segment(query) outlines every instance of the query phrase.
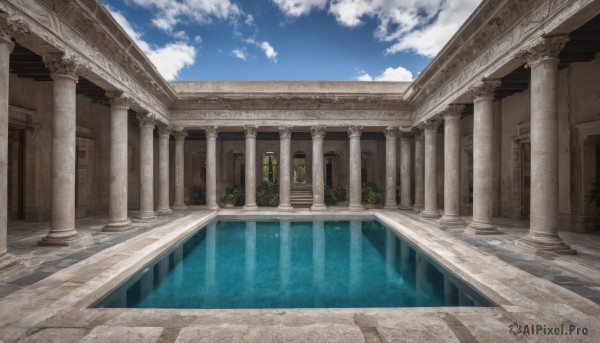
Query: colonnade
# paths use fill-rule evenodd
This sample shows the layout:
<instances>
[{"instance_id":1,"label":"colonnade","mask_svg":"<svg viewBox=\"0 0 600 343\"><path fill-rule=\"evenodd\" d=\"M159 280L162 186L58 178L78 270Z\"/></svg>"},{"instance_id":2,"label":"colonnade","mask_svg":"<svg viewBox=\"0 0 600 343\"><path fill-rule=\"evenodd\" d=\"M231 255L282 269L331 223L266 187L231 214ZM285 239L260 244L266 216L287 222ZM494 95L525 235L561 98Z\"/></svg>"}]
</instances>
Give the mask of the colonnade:
<instances>
[{"instance_id":1,"label":"colonnade","mask_svg":"<svg viewBox=\"0 0 600 343\"><path fill-rule=\"evenodd\" d=\"M460 106L450 105L431 120L410 132L399 132L397 127L386 128L386 188L385 208L396 209L396 141L400 133L401 158L400 165L401 199L400 208L418 210L424 218L440 218L437 203L437 140L439 124L444 120L444 212L439 221L442 225L461 225L459 197L460 171ZM516 244L538 250L552 250L568 253L573 252L558 236L558 159L557 82L558 54L566 42L566 37L545 38L522 54L531 70L531 228L529 234ZM42 245L65 245L79 236L75 228L76 121L76 84L83 68L72 58L61 55L44 56L44 62L51 73L53 94L51 177L51 217L49 234L38 243ZM166 123L158 123L153 113L138 113L140 132L140 209L137 220L152 220L155 216L173 213L169 201L169 135L175 134L175 209L185 208L183 174L185 133L181 127L175 131ZM492 222L493 170L492 148L493 136L492 104L499 81L484 80L469 89L474 105L474 179L473 220L466 231L475 234L494 234L498 232ZM114 92L108 94L111 106L109 216L105 231L119 231L127 228L131 222L127 215L127 113L134 102L124 93ZM9 60L14 43L4 34L0 34L0 148L0 198L6 199ZM312 126L313 210L325 210L325 184L323 146L326 126ZM361 126L349 126L348 131L350 145L349 182L349 210L361 210ZM245 162L245 209L256 209L256 138L258 127L247 124L244 128L246 145ZM281 140L280 173L280 209L290 209L290 151L291 128L282 126L279 130ZM217 209L216 143L218 127L205 127L207 146L207 205L209 209ZM159 126L158 207L154 209L154 129ZM6 253L6 206L0 206L0 258ZM414 203L412 198L411 149L414 138Z\"/></svg>"}]
</instances>

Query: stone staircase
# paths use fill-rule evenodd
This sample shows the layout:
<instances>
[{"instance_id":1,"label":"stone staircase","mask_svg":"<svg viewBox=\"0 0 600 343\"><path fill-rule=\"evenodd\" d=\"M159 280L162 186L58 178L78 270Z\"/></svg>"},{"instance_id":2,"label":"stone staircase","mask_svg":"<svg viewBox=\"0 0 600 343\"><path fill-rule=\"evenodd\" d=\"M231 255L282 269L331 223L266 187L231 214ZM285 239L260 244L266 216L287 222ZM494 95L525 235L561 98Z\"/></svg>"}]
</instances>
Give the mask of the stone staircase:
<instances>
[{"instance_id":1,"label":"stone staircase","mask_svg":"<svg viewBox=\"0 0 600 343\"><path fill-rule=\"evenodd\" d=\"M311 207L313 202L313 198L312 189L308 188L302 189L291 190L290 196L290 200L291 204L294 208L307 208Z\"/></svg>"}]
</instances>

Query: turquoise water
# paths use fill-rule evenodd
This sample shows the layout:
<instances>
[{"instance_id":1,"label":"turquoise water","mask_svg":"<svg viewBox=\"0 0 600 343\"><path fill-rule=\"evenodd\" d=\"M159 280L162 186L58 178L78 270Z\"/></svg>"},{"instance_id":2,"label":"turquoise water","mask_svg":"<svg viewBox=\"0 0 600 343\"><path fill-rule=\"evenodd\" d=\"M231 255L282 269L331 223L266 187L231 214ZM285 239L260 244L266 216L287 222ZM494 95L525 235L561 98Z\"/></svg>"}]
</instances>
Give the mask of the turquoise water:
<instances>
[{"instance_id":1,"label":"turquoise water","mask_svg":"<svg viewBox=\"0 0 600 343\"><path fill-rule=\"evenodd\" d=\"M257 222L215 221L141 271L102 300L95 307L162 308L338 308L383 307L460 306L493 306L490 302L473 289L455 277L395 233L377 221L324 221L306 222L284 221Z\"/></svg>"}]
</instances>

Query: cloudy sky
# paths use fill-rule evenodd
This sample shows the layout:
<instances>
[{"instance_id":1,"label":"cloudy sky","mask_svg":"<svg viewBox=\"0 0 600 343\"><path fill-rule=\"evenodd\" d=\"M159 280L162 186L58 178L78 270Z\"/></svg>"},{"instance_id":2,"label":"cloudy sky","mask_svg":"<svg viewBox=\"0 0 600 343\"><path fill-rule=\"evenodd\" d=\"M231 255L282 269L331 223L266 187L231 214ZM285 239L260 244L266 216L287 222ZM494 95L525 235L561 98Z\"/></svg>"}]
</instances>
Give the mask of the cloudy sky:
<instances>
[{"instance_id":1,"label":"cloudy sky","mask_svg":"<svg viewBox=\"0 0 600 343\"><path fill-rule=\"evenodd\" d=\"M167 80L356 80L411 81L423 69L479 4L482 0L102 0L114 17L148 56Z\"/></svg>"}]
</instances>

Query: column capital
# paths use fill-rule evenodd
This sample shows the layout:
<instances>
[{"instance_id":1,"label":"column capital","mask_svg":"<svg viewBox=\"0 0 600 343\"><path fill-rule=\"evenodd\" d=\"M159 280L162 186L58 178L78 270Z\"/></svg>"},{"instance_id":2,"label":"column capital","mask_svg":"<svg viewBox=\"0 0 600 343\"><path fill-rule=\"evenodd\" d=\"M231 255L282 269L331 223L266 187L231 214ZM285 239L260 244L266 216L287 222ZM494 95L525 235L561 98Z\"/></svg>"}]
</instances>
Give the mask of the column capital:
<instances>
[{"instance_id":1,"label":"column capital","mask_svg":"<svg viewBox=\"0 0 600 343\"><path fill-rule=\"evenodd\" d=\"M149 127L154 128L157 118L155 114L149 113L138 113L136 117L139 122L139 126L140 128L145 127Z\"/></svg>"},{"instance_id":2,"label":"column capital","mask_svg":"<svg viewBox=\"0 0 600 343\"><path fill-rule=\"evenodd\" d=\"M455 104L449 104L441 111L440 112L440 116L445 119L460 118L465 107L465 105Z\"/></svg>"},{"instance_id":3,"label":"column capital","mask_svg":"<svg viewBox=\"0 0 600 343\"><path fill-rule=\"evenodd\" d=\"M441 121L439 120L432 120L424 123L424 131L425 133L432 132L437 132L438 129L441 123Z\"/></svg>"},{"instance_id":4,"label":"column capital","mask_svg":"<svg viewBox=\"0 0 600 343\"><path fill-rule=\"evenodd\" d=\"M8 13L2 12L0 15L0 42L8 43L14 47L14 44L11 39L14 34L18 32L23 33L29 33L29 27L24 22L23 18L18 17L9 15Z\"/></svg>"},{"instance_id":5,"label":"column capital","mask_svg":"<svg viewBox=\"0 0 600 343\"><path fill-rule=\"evenodd\" d=\"M485 80L470 86L468 90L470 97L474 100L483 99L487 98L488 99L493 99L496 89L501 85L501 81L497 80Z\"/></svg>"},{"instance_id":6,"label":"column capital","mask_svg":"<svg viewBox=\"0 0 600 343\"><path fill-rule=\"evenodd\" d=\"M214 138L216 139L218 135L219 129L217 126L207 126L203 128L205 132L206 137L209 138Z\"/></svg>"},{"instance_id":7,"label":"column capital","mask_svg":"<svg viewBox=\"0 0 600 343\"><path fill-rule=\"evenodd\" d=\"M361 136L363 127L361 126L349 126L347 131L348 135L350 138L355 137L359 137Z\"/></svg>"},{"instance_id":8,"label":"column capital","mask_svg":"<svg viewBox=\"0 0 600 343\"><path fill-rule=\"evenodd\" d=\"M415 140L416 140L420 139L423 135L423 130L421 128L417 127L413 127L412 129L412 133Z\"/></svg>"},{"instance_id":9,"label":"column capital","mask_svg":"<svg viewBox=\"0 0 600 343\"><path fill-rule=\"evenodd\" d=\"M76 80L78 79L79 75L87 69L79 60L72 56L65 56L62 54L54 54L43 56L43 60L46 66L50 71L52 78L55 75L70 77Z\"/></svg>"},{"instance_id":10,"label":"column capital","mask_svg":"<svg viewBox=\"0 0 600 343\"><path fill-rule=\"evenodd\" d=\"M121 92L107 92L105 93L109 100L111 107L118 107L128 109L132 106L134 102L132 98L129 96Z\"/></svg>"},{"instance_id":11,"label":"column capital","mask_svg":"<svg viewBox=\"0 0 600 343\"><path fill-rule=\"evenodd\" d=\"M326 132L326 126L324 125L317 125L311 127L311 136L314 138L322 138L325 136Z\"/></svg>"},{"instance_id":12,"label":"column capital","mask_svg":"<svg viewBox=\"0 0 600 343\"><path fill-rule=\"evenodd\" d=\"M169 137L172 132L172 126L168 125L159 125L158 128L159 137L162 138L169 138Z\"/></svg>"},{"instance_id":13,"label":"column capital","mask_svg":"<svg viewBox=\"0 0 600 343\"><path fill-rule=\"evenodd\" d=\"M252 124L246 124L244 127L245 136L248 138L255 138L257 135L258 128L256 125Z\"/></svg>"},{"instance_id":14,"label":"column capital","mask_svg":"<svg viewBox=\"0 0 600 343\"><path fill-rule=\"evenodd\" d=\"M412 131L404 131L400 130L398 133L398 135L401 139L401 140L405 141L410 140L414 138Z\"/></svg>"},{"instance_id":15,"label":"column capital","mask_svg":"<svg viewBox=\"0 0 600 343\"><path fill-rule=\"evenodd\" d=\"M289 138L291 138L292 131L292 127L286 126L279 126L278 130L279 130L280 139Z\"/></svg>"},{"instance_id":16,"label":"column capital","mask_svg":"<svg viewBox=\"0 0 600 343\"><path fill-rule=\"evenodd\" d=\"M526 63L526 67L530 67L541 62L549 60L557 60L560 52L568 41L569 39L568 35L555 35L557 36L542 37L521 51L517 53L517 58L523 59Z\"/></svg>"},{"instance_id":17,"label":"column capital","mask_svg":"<svg viewBox=\"0 0 600 343\"><path fill-rule=\"evenodd\" d=\"M387 139L396 138L398 134L399 130L398 127L390 126L388 127L386 127L383 132L386 138Z\"/></svg>"},{"instance_id":18,"label":"column capital","mask_svg":"<svg viewBox=\"0 0 600 343\"><path fill-rule=\"evenodd\" d=\"M188 133L184 128L180 127L176 127L172 130L174 131L173 134L176 140L184 140Z\"/></svg>"}]
</instances>

